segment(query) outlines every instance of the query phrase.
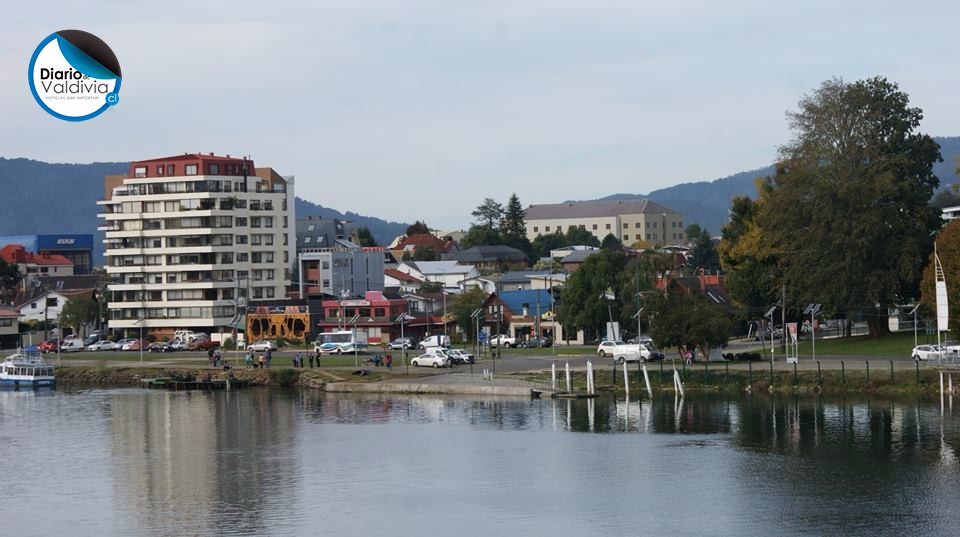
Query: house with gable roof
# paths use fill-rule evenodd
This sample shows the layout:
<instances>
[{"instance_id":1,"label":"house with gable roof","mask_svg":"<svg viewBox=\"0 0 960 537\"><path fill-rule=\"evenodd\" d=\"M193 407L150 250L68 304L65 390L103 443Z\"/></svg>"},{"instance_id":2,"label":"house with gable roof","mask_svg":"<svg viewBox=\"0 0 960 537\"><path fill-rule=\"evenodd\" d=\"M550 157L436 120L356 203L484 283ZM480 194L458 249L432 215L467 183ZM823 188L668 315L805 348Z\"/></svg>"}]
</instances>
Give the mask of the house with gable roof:
<instances>
[{"instance_id":1,"label":"house with gable roof","mask_svg":"<svg viewBox=\"0 0 960 537\"><path fill-rule=\"evenodd\" d=\"M504 291L500 293L494 293L487 297L482 306L484 313L483 326L490 335L506 334L515 338L518 343L537 335L549 338L556 344L584 344L584 334L581 330L574 334L566 334L561 323L556 319L555 310L557 305L552 293L546 289L528 290Z\"/></svg>"}]
</instances>

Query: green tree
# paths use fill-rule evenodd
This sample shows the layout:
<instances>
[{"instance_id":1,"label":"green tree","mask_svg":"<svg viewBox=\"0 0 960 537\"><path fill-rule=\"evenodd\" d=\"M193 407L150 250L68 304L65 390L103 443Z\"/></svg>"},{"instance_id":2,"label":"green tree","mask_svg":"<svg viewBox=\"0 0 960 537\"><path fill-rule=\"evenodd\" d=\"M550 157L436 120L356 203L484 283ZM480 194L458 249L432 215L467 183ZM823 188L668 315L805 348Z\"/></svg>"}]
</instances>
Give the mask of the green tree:
<instances>
[{"instance_id":1,"label":"green tree","mask_svg":"<svg viewBox=\"0 0 960 537\"><path fill-rule=\"evenodd\" d=\"M509 199L500 224L499 230L502 243L508 246L515 248L524 252L528 258L532 258L532 247L531 242L526 235L526 227L524 217L525 212L517 194L513 193Z\"/></svg>"},{"instance_id":2,"label":"green tree","mask_svg":"<svg viewBox=\"0 0 960 537\"><path fill-rule=\"evenodd\" d=\"M602 250L588 257L578 270L569 276L562 297L558 313L565 326L573 330L601 330L610 319L619 320L621 317L623 298L615 294L622 289L619 278L624 272L627 258L621 250ZM612 299L603 298L609 289L615 292Z\"/></svg>"},{"instance_id":3,"label":"green tree","mask_svg":"<svg viewBox=\"0 0 960 537\"><path fill-rule=\"evenodd\" d=\"M688 292L678 286L668 286L667 293L653 295L648 302L644 312L650 318L650 333L655 343L664 348L674 348L681 352L686 348L697 348L702 356L709 356L710 349L726 345L733 322L723 309L713 303L701 294Z\"/></svg>"},{"instance_id":4,"label":"green tree","mask_svg":"<svg viewBox=\"0 0 960 537\"><path fill-rule=\"evenodd\" d=\"M761 205L761 228L769 249L780 252L780 265L789 294L797 304L816 302L838 311L866 310L871 335L878 338L887 332L887 307L896 301L899 290L916 284L934 232L940 225L940 215L928 203L939 182L933 171L933 164L941 160L938 146L929 136L915 132L922 118L921 109L908 107L909 97L894 84L880 77L849 83L832 79L801 100L798 111L787 114L795 139L783 148L769 195Z\"/></svg>"},{"instance_id":5,"label":"green tree","mask_svg":"<svg viewBox=\"0 0 960 537\"><path fill-rule=\"evenodd\" d=\"M499 225L504 216L504 209L501 204L490 198L486 198L483 203L474 210L471 214L477 221L477 225L485 227L489 229L496 229Z\"/></svg>"},{"instance_id":6,"label":"green tree","mask_svg":"<svg viewBox=\"0 0 960 537\"><path fill-rule=\"evenodd\" d=\"M575 246L584 245L598 247L601 245L600 241L594 236L592 232L588 231L584 225L569 227L564 236L565 242L566 242L565 246Z\"/></svg>"},{"instance_id":7,"label":"green tree","mask_svg":"<svg viewBox=\"0 0 960 537\"><path fill-rule=\"evenodd\" d=\"M563 234L558 231L546 235L538 234L532 242L532 253L534 259L547 258L552 250L559 249L567 245Z\"/></svg>"},{"instance_id":8,"label":"green tree","mask_svg":"<svg viewBox=\"0 0 960 537\"><path fill-rule=\"evenodd\" d=\"M436 261L440 260L440 254L434 246L425 246L416 249L413 256L413 261Z\"/></svg>"},{"instance_id":9,"label":"green tree","mask_svg":"<svg viewBox=\"0 0 960 537\"><path fill-rule=\"evenodd\" d=\"M471 315L481 305L488 295L483 290L477 287L473 287L454 297L452 299L448 298L448 311L456 320L457 325L460 331L468 335L468 340L473 342L476 336L475 331L476 327L475 322Z\"/></svg>"},{"instance_id":10,"label":"green tree","mask_svg":"<svg viewBox=\"0 0 960 537\"><path fill-rule=\"evenodd\" d=\"M465 250L476 246L491 245L497 245L502 243L499 231L495 228L489 228L485 226L473 224L460 241L459 245L461 250Z\"/></svg>"},{"instance_id":11,"label":"green tree","mask_svg":"<svg viewBox=\"0 0 960 537\"><path fill-rule=\"evenodd\" d=\"M696 223L687 228L687 238L692 242L693 246L690 259L688 261L688 266L695 272L702 269L708 272L716 271L720 269L720 262L719 255L708 230L701 228Z\"/></svg>"},{"instance_id":12,"label":"green tree","mask_svg":"<svg viewBox=\"0 0 960 537\"><path fill-rule=\"evenodd\" d=\"M623 245L620 240L614 235L611 233L605 236L601 243L601 249L612 250L623 250Z\"/></svg>"},{"instance_id":13,"label":"green tree","mask_svg":"<svg viewBox=\"0 0 960 537\"><path fill-rule=\"evenodd\" d=\"M356 232L356 236L357 244L362 247L373 247L377 246L376 240L374 238L371 232L366 226L358 228Z\"/></svg>"},{"instance_id":14,"label":"green tree","mask_svg":"<svg viewBox=\"0 0 960 537\"><path fill-rule=\"evenodd\" d=\"M408 237L419 234L432 234L429 228L424 222L417 220L414 224L410 225L406 230L406 236Z\"/></svg>"},{"instance_id":15,"label":"green tree","mask_svg":"<svg viewBox=\"0 0 960 537\"><path fill-rule=\"evenodd\" d=\"M15 296L22 277L16 264L10 263L3 259L0 259L0 293L3 303L11 303L14 296Z\"/></svg>"},{"instance_id":16,"label":"green tree","mask_svg":"<svg viewBox=\"0 0 960 537\"><path fill-rule=\"evenodd\" d=\"M97 323L99 319L100 310L100 306L97 301L87 297L74 297L67 300L63 307L57 322L62 326L68 327L73 329L74 334L79 334L81 329L88 324Z\"/></svg>"},{"instance_id":17,"label":"green tree","mask_svg":"<svg viewBox=\"0 0 960 537\"><path fill-rule=\"evenodd\" d=\"M759 196L757 201L745 196L734 198L731 206L729 223L723 228L719 251L721 266L725 272L725 283L733 298L743 307L741 320L756 319L770 308L778 299L780 283L782 279L779 263L779 255L770 249L768 242L763 240L763 231L758 224L761 203L769 189L767 183L759 179L757 185Z\"/></svg>"},{"instance_id":18,"label":"green tree","mask_svg":"<svg viewBox=\"0 0 960 537\"><path fill-rule=\"evenodd\" d=\"M948 283L949 327L954 336L960 335L960 220L952 220L936 235L937 254L941 261L945 279ZM935 265L933 252L931 252L925 268L920 286L922 310L926 316L936 319Z\"/></svg>"}]
</instances>

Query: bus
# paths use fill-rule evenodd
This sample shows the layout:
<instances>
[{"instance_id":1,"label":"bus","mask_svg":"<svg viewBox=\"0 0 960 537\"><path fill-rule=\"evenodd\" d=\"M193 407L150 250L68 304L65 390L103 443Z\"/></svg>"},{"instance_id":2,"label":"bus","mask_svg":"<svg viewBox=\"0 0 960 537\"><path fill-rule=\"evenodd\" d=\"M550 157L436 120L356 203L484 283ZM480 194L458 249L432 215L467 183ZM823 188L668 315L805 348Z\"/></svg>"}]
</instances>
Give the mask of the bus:
<instances>
[{"instance_id":1,"label":"bus","mask_svg":"<svg viewBox=\"0 0 960 537\"><path fill-rule=\"evenodd\" d=\"M315 353L320 354L338 354L360 352L366 352L368 343L366 332L342 331L320 333L318 339L315 343L314 348Z\"/></svg>"}]
</instances>

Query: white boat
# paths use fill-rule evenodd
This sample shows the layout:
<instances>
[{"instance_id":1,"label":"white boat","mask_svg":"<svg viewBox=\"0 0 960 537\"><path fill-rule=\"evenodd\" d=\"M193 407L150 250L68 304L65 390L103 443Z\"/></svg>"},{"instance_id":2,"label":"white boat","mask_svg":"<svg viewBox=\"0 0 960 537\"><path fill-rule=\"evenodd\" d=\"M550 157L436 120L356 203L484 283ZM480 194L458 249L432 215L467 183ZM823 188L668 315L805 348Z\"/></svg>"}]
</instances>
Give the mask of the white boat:
<instances>
[{"instance_id":1,"label":"white boat","mask_svg":"<svg viewBox=\"0 0 960 537\"><path fill-rule=\"evenodd\" d=\"M55 385L54 365L46 364L43 360L38 347L30 346L6 357L0 365L0 385L8 387L51 387Z\"/></svg>"}]
</instances>

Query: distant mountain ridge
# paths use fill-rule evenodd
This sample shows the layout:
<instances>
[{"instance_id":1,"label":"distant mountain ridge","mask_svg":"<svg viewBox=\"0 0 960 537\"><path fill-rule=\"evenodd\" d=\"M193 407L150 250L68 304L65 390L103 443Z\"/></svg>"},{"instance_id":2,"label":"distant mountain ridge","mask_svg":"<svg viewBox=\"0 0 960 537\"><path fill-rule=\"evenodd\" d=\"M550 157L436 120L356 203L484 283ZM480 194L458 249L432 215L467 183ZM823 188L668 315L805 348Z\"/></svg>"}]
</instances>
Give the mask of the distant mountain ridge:
<instances>
[{"instance_id":1,"label":"distant mountain ridge","mask_svg":"<svg viewBox=\"0 0 960 537\"><path fill-rule=\"evenodd\" d=\"M653 191L648 194L615 194L598 199L604 201L635 199L649 199L683 213L686 225L696 223L707 229L713 236L718 236L726 220L730 201L736 196L748 196L755 199L754 180L758 177L768 176L774 174L774 165L743 172L711 181L691 182ZM940 179L942 189L951 184L960 183L960 179L955 172L955 158L960 155L960 137L934 137L935 141L940 144L943 161L934 165L934 171Z\"/></svg>"},{"instance_id":2,"label":"distant mountain ridge","mask_svg":"<svg viewBox=\"0 0 960 537\"><path fill-rule=\"evenodd\" d=\"M92 233L95 237L95 264L103 264L102 241L104 234L95 230L102 222L97 217L98 211L96 201L104 197L104 176L126 173L130 163L118 162L75 164L49 163L23 158L0 158L0 185L7 194L5 207L0 210L0 235L65 234L69 233L84 234ZM295 199L297 217L315 216L351 220L359 226L366 226L379 244L386 245L405 231L407 224L387 221L350 212L343 213L299 198Z\"/></svg>"}]
</instances>

